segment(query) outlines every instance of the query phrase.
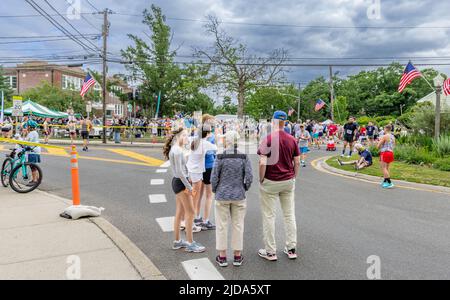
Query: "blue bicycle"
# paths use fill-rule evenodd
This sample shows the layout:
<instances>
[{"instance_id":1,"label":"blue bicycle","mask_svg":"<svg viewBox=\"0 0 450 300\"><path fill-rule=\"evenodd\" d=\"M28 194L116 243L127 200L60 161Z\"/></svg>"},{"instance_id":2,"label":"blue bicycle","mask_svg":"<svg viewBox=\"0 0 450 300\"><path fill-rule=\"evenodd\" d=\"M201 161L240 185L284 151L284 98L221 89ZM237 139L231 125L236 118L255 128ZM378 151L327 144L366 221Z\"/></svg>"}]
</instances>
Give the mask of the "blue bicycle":
<instances>
[{"instance_id":1,"label":"blue bicycle","mask_svg":"<svg viewBox=\"0 0 450 300\"><path fill-rule=\"evenodd\" d=\"M16 193L27 193L31 192L40 186L43 177L41 168L35 164L27 162L27 153L33 152L33 148L29 147L20 146L21 148L17 150L13 148L11 154L7 155L2 165L1 174L1 182L4 187L10 186Z\"/></svg>"}]
</instances>

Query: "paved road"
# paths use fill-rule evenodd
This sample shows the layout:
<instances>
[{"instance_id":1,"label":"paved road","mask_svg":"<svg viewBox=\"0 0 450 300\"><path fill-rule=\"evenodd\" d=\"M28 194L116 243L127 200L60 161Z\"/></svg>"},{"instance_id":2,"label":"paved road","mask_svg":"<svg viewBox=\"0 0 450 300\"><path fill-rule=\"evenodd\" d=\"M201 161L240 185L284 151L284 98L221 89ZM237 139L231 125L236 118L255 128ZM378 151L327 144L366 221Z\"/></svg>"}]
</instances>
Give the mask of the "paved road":
<instances>
[{"instance_id":1,"label":"paved road","mask_svg":"<svg viewBox=\"0 0 450 300\"><path fill-rule=\"evenodd\" d=\"M246 262L242 268L229 267L218 272L226 279L366 279L366 271L369 266L366 261L369 256L376 255L381 259L381 274L383 279L450 279L450 199L449 195L401 189L383 191L375 185L322 173L310 167L302 170L296 189L296 213L298 222L301 259L293 262L280 253L278 263L268 263L255 254L262 245L262 234L258 187L254 185L248 195L248 212L246 220L245 246ZM168 185L150 186L151 179L164 179L166 184L170 182L170 173L157 173L158 167L151 167L144 164L141 155L138 159L104 149L95 149L87 155L94 158L80 160L82 203L106 207L105 217L123 232L148 255L168 279L189 279L181 263L185 261L205 258L214 263L215 254L215 232L196 233L195 239L209 248L205 254L188 254L169 250L173 239L172 232L163 232L156 219L174 216L174 198ZM42 189L64 197L70 197L70 175L67 156L45 156L43 165L45 178ZM131 149L136 153L162 160L159 149ZM166 196L167 203L149 204L149 194L161 194ZM279 250L283 248L283 228L280 215L277 224ZM314 152L311 158L325 156L326 152ZM252 156L253 166L257 164L257 156ZM109 158L104 161L95 158Z\"/></svg>"}]
</instances>

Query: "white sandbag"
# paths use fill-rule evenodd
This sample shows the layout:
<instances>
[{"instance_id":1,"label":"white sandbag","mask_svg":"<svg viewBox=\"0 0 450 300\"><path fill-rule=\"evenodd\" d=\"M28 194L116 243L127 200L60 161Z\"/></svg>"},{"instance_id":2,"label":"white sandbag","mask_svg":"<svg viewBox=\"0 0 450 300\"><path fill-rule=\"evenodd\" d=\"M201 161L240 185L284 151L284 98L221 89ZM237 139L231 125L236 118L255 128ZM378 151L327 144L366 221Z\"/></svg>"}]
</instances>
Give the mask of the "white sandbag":
<instances>
[{"instance_id":1,"label":"white sandbag","mask_svg":"<svg viewBox=\"0 0 450 300\"><path fill-rule=\"evenodd\" d=\"M83 217L97 217L101 216L101 214L105 209L101 207L102 208L99 208L91 206L83 206L79 205L81 206L72 206L68 208L63 213L69 216L74 220L76 220Z\"/></svg>"}]
</instances>

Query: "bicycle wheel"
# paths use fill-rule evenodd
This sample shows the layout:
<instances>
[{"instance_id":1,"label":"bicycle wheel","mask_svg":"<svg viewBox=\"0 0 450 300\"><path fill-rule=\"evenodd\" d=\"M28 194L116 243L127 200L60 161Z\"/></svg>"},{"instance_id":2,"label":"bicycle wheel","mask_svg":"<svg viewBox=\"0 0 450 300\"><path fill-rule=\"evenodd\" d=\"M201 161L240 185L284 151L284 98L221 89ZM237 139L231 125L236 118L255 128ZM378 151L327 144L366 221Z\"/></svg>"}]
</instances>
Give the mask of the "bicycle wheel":
<instances>
[{"instance_id":1,"label":"bicycle wheel","mask_svg":"<svg viewBox=\"0 0 450 300\"><path fill-rule=\"evenodd\" d=\"M12 170L12 159L10 158L6 158L3 163L2 165L1 174L1 182L3 186L5 188L9 186L9 178Z\"/></svg>"},{"instance_id":2,"label":"bicycle wheel","mask_svg":"<svg viewBox=\"0 0 450 300\"><path fill-rule=\"evenodd\" d=\"M12 171L9 179L9 183L12 189L18 193L27 193L31 192L37 188L41 184L42 180L42 170L38 165L30 163L25 163L15 167ZM32 182L32 175L33 169L38 175L37 182Z\"/></svg>"}]
</instances>

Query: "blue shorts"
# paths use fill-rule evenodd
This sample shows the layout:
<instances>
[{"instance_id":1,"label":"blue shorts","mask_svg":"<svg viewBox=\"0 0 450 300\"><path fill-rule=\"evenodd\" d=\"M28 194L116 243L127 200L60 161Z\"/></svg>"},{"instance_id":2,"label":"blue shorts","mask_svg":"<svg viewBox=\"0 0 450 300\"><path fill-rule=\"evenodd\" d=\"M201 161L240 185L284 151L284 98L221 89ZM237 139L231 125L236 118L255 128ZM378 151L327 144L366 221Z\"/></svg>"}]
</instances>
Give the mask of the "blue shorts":
<instances>
[{"instance_id":1,"label":"blue shorts","mask_svg":"<svg viewBox=\"0 0 450 300\"><path fill-rule=\"evenodd\" d=\"M309 148L307 147L300 147L300 152L301 154L305 154L309 152Z\"/></svg>"},{"instance_id":2,"label":"blue shorts","mask_svg":"<svg viewBox=\"0 0 450 300\"><path fill-rule=\"evenodd\" d=\"M32 153L28 154L28 162L31 163L32 163L36 164L41 163L41 158L39 154L35 154Z\"/></svg>"}]
</instances>

